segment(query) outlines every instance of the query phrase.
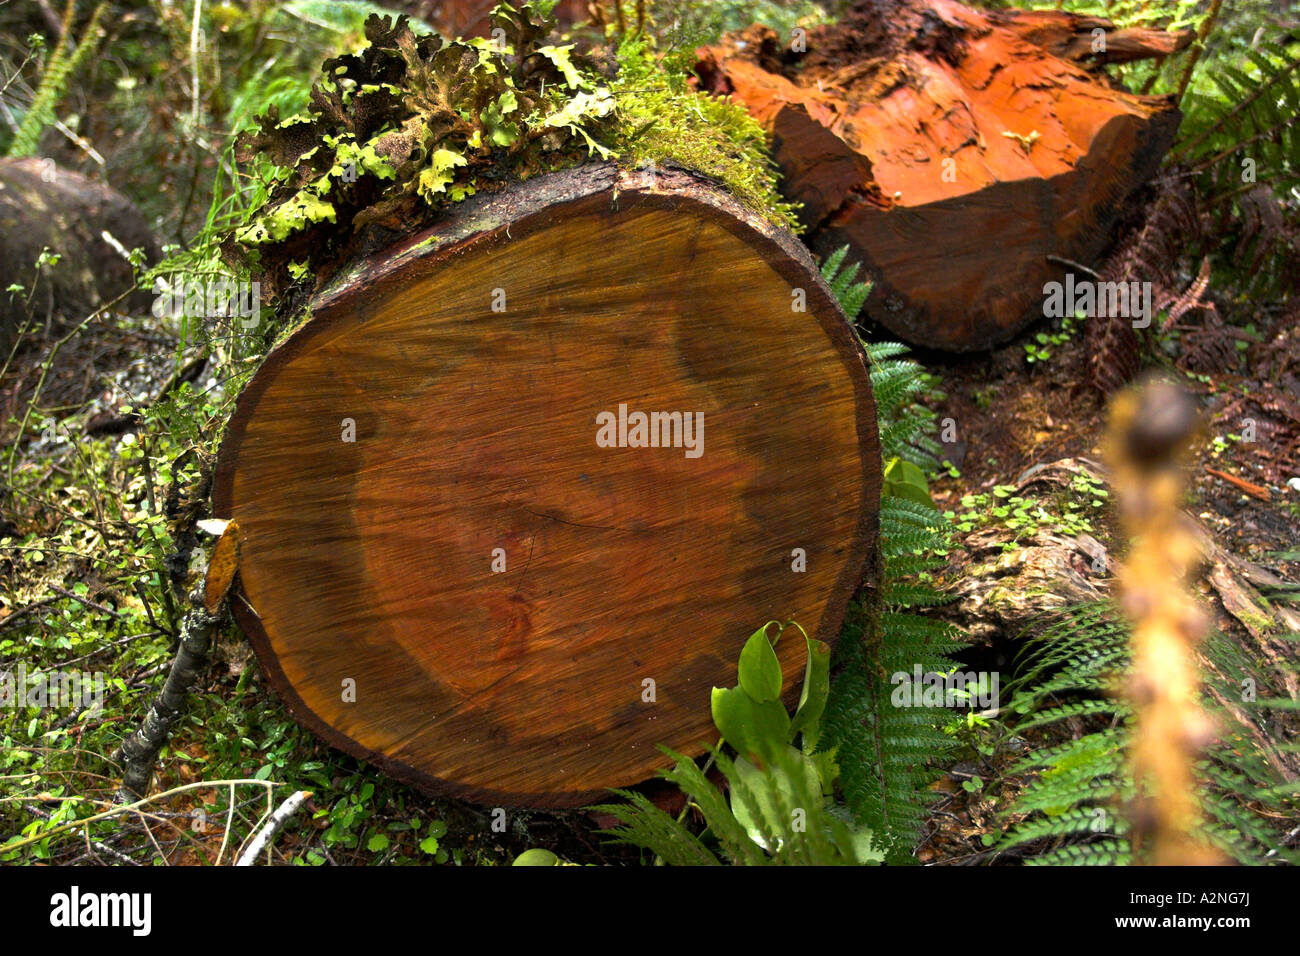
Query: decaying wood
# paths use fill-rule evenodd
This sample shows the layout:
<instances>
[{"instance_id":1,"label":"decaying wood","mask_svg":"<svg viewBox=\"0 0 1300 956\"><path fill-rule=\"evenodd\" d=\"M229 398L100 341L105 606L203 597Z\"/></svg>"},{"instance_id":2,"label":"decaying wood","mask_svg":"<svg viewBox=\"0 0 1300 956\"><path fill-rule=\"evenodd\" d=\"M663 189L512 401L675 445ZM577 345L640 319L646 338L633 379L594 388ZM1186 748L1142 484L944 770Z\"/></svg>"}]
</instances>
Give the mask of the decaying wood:
<instances>
[{"instance_id":1,"label":"decaying wood","mask_svg":"<svg viewBox=\"0 0 1300 956\"><path fill-rule=\"evenodd\" d=\"M428 789L505 805L574 806L645 778L666 761L656 744L694 753L717 736L710 719L710 688L734 684L736 657L747 636L768 619L796 620L818 639L834 641L851 593L871 571L880 479L874 403L861 349L807 254L790 235L740 207L715 186L677 169L631 172L591 163L458 203L434 229L346 268L315 296L311 319L273 351L242 395L219 454L215 512L241 526L240 590L231 605L271 681L301 721L330 743ZM702 455L677 447L599 447L599 415L638 410L703 415ZM801 640L779 645L790 700L804 665Z\"/></svg>"},{"instance_id":2,"label":"decaying wood","mask_svg":"<svg viewBox=\"0 0 1300 956\"><path fill-rule=\"evenodd\" d=\"M911 343L957 351L979 350L1002 343L1043 312L1044 284L1063 278L1065 260L1095 267L1108 242L1108 229L1125 197L1155 171L1176 130L1180 115L1169 99L1132 95L1090 72L1082 61L1118 61L1171 52L1190 38L1151 31L1115 31L1108 21L1051 11L1024 13L979 11L949 0L860 0L839 23L809 31L802 54L768 28L756 26L719 46L702 50L698 70L705 89L732 95L769 129L788 194L801 202L812 248L825 253L848 243L876 282L866 308L870 318ZM1094 53L1095 30L1102 30L1107 53Z\"/></svg>"},{"instance_id":3,"label":"decaying wood","mask_svg":"<svg viewBox=\"0 0 1300 956\"><path fill-rule=\"evenodd\" d=\"M1140 27L1117 29L1112 21L1105 18L1070 13L1060 10L1009 10L987 11L989 22L1012 32L1058 57L1076 62L1119 63L1171 55L1188 47L1196 36L1193 30L1170 31Z\"/></svg>"},{"instance_id":4,"label":"decaying wood","mask_svg":"<svg viewBox=\"0 0 1300 956\"><path fill-rule=\"evenodd\" d=\"M163 687L147 713L140 727L125 738L112 758L124 764L123 782L118 797L119 803L130 803L146 795L152 778L156 759L169 737L173 724L183 711L189 690L206 664L214 635L219 626L227 621L225 601L237 570L240 528L230 521L217 541L204 579L191 596L192 606L183 621L176 655Z\"/></svg>"}]
</instances>

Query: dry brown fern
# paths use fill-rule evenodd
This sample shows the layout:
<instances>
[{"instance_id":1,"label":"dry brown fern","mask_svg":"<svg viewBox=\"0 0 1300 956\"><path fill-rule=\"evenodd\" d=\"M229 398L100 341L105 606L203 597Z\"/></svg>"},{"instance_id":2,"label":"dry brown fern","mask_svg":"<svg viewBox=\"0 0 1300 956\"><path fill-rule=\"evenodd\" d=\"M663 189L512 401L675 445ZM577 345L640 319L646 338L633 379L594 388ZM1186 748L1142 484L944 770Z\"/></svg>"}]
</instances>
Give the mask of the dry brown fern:
<instances>
[{"instance_id":1,"label":"dry brown fern","mask_svg":"<svg viewBox=\"0 0 1300 956\"><path fill-rule=\"evenodd\" d=\"M1150 326L1147 335L1157 331L1177 343L1177 365L1197 373L1221 373L1235 370L1240 358L1236 343L1243 335L1226 322L1211 297L1211 258L1203 253L1196 274L1189 280L1187 260L1202 247L1209 232L1206 213L1200 211L1196 195L1187 179L1172 170L1161 175L1154 184L1156 198L1149 204L1140 224L1123 238L1100 271L1100 281L1121 283L1151 282L1151 316L1163 314L1163 318ZM1087 382L1106 398L1132 379L1140 368L1144 339L1126 318L1093 319L1086 328ZM1267 223L1258 227L1261 237L1268 232L1266 249L1275 249L1276 237Z\"/></svg>"},{"instance_id":2,"label":"dry brown fern","mask_svg":"<svg viewBox=\"0 0 1300 956\"><path fill-rule=\"evenodd\" d=\"M1102 282L1152 282L1152 308L1156 312L1157 300L1166 301L1176 281L1174 273L1190 238L1200 232L1195 196L1185 181L1173 175L1163 174L1153 182L1154 200L1149 203L1139 225L1123 237L1099 273ZM1141 341L1130 320L1122 317L1094 317L1085 326L1086 379L1104 398L1116 391L1135 376L1141 365Z\"/></svg>"}]
</instances>

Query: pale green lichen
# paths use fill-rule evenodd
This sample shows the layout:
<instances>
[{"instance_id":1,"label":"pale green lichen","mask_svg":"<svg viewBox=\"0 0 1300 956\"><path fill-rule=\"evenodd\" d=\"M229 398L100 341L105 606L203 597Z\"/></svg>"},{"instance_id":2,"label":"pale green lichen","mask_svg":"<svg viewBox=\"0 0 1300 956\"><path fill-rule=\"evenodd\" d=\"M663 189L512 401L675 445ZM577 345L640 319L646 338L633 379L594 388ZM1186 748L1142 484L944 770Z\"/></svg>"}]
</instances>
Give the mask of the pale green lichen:
<instances>
[{"instance_id":1,"label":"pale green lichen","mask_svg":"<svg viewBox=\"0 0 1300 956\"><path fill-rule=\"evenodd\" d=\"M780 200L762 129L739 105L692 90L681 60L657 56L647 35L626 38L617 51L617 69L601 68L571 44L544 44L554 25L542 17L551 5L534 0L518 9L502 3L491 14L496 40L452 40L414 33L405 17L366 20L367 47L326 62L311 94L309 114L283 120L273 111L238 139L237 156L243 161L262 161L268 188L267 201L226 242L229 254L246 256L275 291L295 284L304 272L287 264L306 263L312 274L328 273L348 253L355 233L375 225L406 232L429 220L443 205L544 172L599 158L634 166L656 163L681 165L715 179L745 203L774 221L797 229L792 206Z\"/></svg>"},{"instance_id":2,"label":"pale green lichen","mask_svg":"<svg viewBox=\"0 0 1300 956\"><path fill-rule=\"evenodd\" d=\"M372 16L366 22L367 47L326 62L311 94L308 114L282 120L274 110L238 138L236 155L243 162L262 162L269 191L265 203L226 242L228 253L247 256L274 289L293 284L286 263L308 261L317 275L346 252L355 231L373 225L406 230L427 220L438 207L511 180L615 153L605 141L612 131L613 97L595 66L571 47L543 44L550 28L533 2L516 9L504 3L493 12L494 35L505 42L447 40L434 34L416 35L407 19Z\"/></svg>"}]
</instances>

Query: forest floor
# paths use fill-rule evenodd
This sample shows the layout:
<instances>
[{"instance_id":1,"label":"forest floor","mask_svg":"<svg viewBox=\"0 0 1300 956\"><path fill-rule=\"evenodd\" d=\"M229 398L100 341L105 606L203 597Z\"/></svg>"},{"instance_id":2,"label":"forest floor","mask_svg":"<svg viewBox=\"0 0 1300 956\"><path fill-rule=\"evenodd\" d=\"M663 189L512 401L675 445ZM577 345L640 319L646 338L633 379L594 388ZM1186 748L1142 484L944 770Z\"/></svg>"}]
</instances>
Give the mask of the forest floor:
<instances>
[{"instance_id":1,"label":"forest floor","mask_svg":"<svg viewBox=\"0 0 1300 956\"><path fill-rule=\"evenodd\" d=\"M1022 484L1026 470L1064 460L1103 462L1107 404L1086 383L1087 347L1081 334L1052 342L1049 357L1028 361L1031 354L1041 355L1041 336L1055 333L1033 326L1014 341L992 352L963 356L921 352L916 356L937 379L944 399L934 407L941 421L951 418L956 440L944 444L952 468L932 483L932 496L941 510L963 514L963 499ZM1276 323L1261 345L1242 350L1242 362L1236 374L1185 374L1168 362L1165 369L1201 398L1207 408L1205 434L1188 465L1189 485L1186 508L1225 550L1259 564L1290 583L1300 579L1300 488L1285 483L1300 473L1296 442L1300 429L1293 402L1275 400L1279 387L1297 395L1296 367L1284 360L1280 375L1277 359L1295 334L1285 321ZM991 756L965 746L934 787L940 794L917 855L923 863L962 865L1000 861L984 842L985 835L998 829L1019 791L1015 780L1002 777L1016 754L1004 748ZM1050 606L1036 607L1032 599L1013 616L1025 634L998 618L992 628L980 627L981 638L969 657L976 662L993 662L1012 676L1023 637L1040 627L1035 614L1047 616ZM1204 582L1199 588L1215 610L1215 623L1234 644L1249 645L1253 636L1242 622L1226 611L1219 595ZM983 515L962 535L952 560L950 581L971 573L974 561L963 545L981 535L986 544L990 521ZM1086 529L1110 552L1124 553L1123 542L1108 509L1098 509ZM995 537L1006 547L1056 529L1068 534L1077 528L1024 527L995 529ZM1096 728L1076 719L1035 743L1048 745ZM1110 594L1111 568L1099 575L1076 556L1074 562L1101 594ZM1300 719L1290 717L1271 729L1281 745L1300 734ZM962 786L979 777L1003 779L998 792ZM1257 441L1241 441L1245 418L1254 416ZM953 617L958 626L978 624L957 612Z\"/></svg>"},{"instance_id":2,"label":"forest floor","mask_svg":"<svg viewBox=\"0 0 1300 956\"><path fill-rule=\"evenodd\" d=\"M1107 511L1080 503L1018 527L999 526L990 492L1019 485L1024 471L1063 460L1102 461L1106 403L1082 381L1087 349L1082 335L1062 336L1043 323L994 352L965 356L920 352L915 355L937 380L935 407L951 468L931 483L938 508L969 520L952 557L953 578L971 576L973 560L963 542L992 534L1011 549L1047 532L1076 533L1083 527L1109 551L1123 549ZM321 847L318 835L332 827L383 828L395 849L412 822L433 820L431 835L447 834L458 859L504 862L532 846L544 846L575 862L635 861L636 852L604 843L592 818L580 812L516 814L509 833L493 834L487 808L431 798L384 780L385 800L373 800L373 774L302 733L263 681L248 644L229 633L221 639L197 698L195 720L177 729L156 784L160 790L190 785L257 764L329 767L331 790L350 795L337 804L309 802L304 828L283 834L280 851L293 856L295 845ZM1270 344L1291 334L1282 321L1264 332L1265 343L1242 350L1241 363L1232 375L1180 375L1209 408L1207 431L1192 463L1188 508L1224 548L1291 581L1300 580L1300 491L1285 482L1300 472L1295 450L1300 424L1276 393L1298 386L1291 350ZM136 323L101 323L71 341L43 383L43 401L64 409L79 409L86 437L123 434L133 423L117 411L124 400L147 404L190 377L202 384L202 368L181 368L149 357L171 355L174 344ZM995 793L962 786L973 779L999 777L1014 754L1004 750L990 756L966 745L954 754L935 788L940 794L917 854L924 863L997 862L982 841L1018 793L1013 782ZM154 649L119 677L136 693L133 705L94 724L85 721L70 728L79 746L83 730L125 727L139 718L145 697L170 657L166 642L153 637ZM1022 633L1001 618L982 624L968 664L991 663L1011 674ZM222 850L223 827L204 832L154 836L171 863L215 862ZM74 560L38 570L27 581L34 595L56 576L64 589L83 584L92 602L119 606L90 569ZM0 405L9 417L29 399L41 375L39 362L18 361L0 382ZM198 790L178 795L160 816L171 821L220 812L212 793ZM358 846L337 845L312 851L337 864L373 858ZM52 473L68 467L36 440L25 455ZM1219 614L1220 623L1244 642L1249 634L1231 615ZM1100 593L1109 593L1110 567L1092 577ZM1255 417L1256 443L1239 440L1248 417ZM1032 619L1032 600L1012 618L1018 626ZM29 360L47 352L53 337L23 353ZM24 597L16 591L7 615L23 612ZM972 625L959 606L951 618L962 628ZM253 812L258 796L244 800L239 812ZM107 798L112 782L101 779L96 788ZM1046 354L1039 339L1053 336Z\"/></svg>"}]
</instances>

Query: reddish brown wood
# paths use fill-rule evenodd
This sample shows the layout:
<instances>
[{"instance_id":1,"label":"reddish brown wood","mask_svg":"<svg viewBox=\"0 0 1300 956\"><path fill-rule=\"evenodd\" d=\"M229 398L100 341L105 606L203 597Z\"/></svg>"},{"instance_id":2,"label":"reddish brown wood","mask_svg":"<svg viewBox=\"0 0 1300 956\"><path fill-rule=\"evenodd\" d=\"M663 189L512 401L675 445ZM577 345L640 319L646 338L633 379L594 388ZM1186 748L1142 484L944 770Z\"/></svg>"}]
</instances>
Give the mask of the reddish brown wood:
<instances>
[{"instance_id":1,"label":"reddish brown wood","mask_svg":"<svg viewBox=\"0 0 1300 956\"><path fill-rule=\"evenodd\" d=\"M1169 31L1147 28L1131 28L1117 29L1112 21L1104 18L1074 14L1059 10L1012 10L988 11L989 22L1012 31L1022 38L1043 48L1053 55L1077 62L1122 63L1148 58L1167 56L1184 49L1195 39L1193 30ZM1100 45L1098 31L1105 45Z\"/></svg>"},{"instance_id":2,"label":"reddish brown wood","mask_svg":"<svg viewBox=\"0 0 1300 956\"><path fill-rule=\"evenodd\" d=\"M241 527L240 589L230 602L272 682L299 719L330 743L431 790L507 805L573 806L644 779L666 762L656 744L694 753L711 740L710 689L734 684L739 647L762 622L794 618L818 639L834 641L852 593L864 578L876 537L880 468L874 405L861 349L802 246L704 182L674 169L636 175L595 163L459 203L438 227L347 269L316 296L311 320L271 354L243 393L219 454L215 510ZM622 403L634 410L702 412L705 442L698 459L681 448L600 448L595 416ZM791 700L805 660L798 636L779 644ZM791 570L796 547L807 552L806 571ZM355 424L355 442L341 441L345 418ZM492 570L496 548L505 550L505 573ZM355 703L342 698L348 680L356 681ZM491 310L502 289L505 312Z\"/></svg>"},{"instance_id":3,"label":"reddish brown wood","mask_svg":"<svg viewBox=\"0 0 1300 956\"><path fill-rule=\"evenodd\" d=\"M1079 60L1104 58L1091 52L1092 30L1107 22L1050 11L987 13L947 0L860 0L840 23L809 31L804 54L763 26L701 53L699 71L704 87L742 102L771 132L788 194L802 202L811 246L823 253L848 243L876 282L866 308L870 318L912 343L958 351L983 349L1007 340L1042 312L1044 284L1062 277L1061 259L1093 265L1107 244L1109 227L1125 198L1154 171L1174 135L1180 115L1168 100L1127 94L1086 70ZM1170 51L1187 38L1151 31L1115 31L1107 34L1109 57L1122 60Z\"/></svg>"}]
</instances>

